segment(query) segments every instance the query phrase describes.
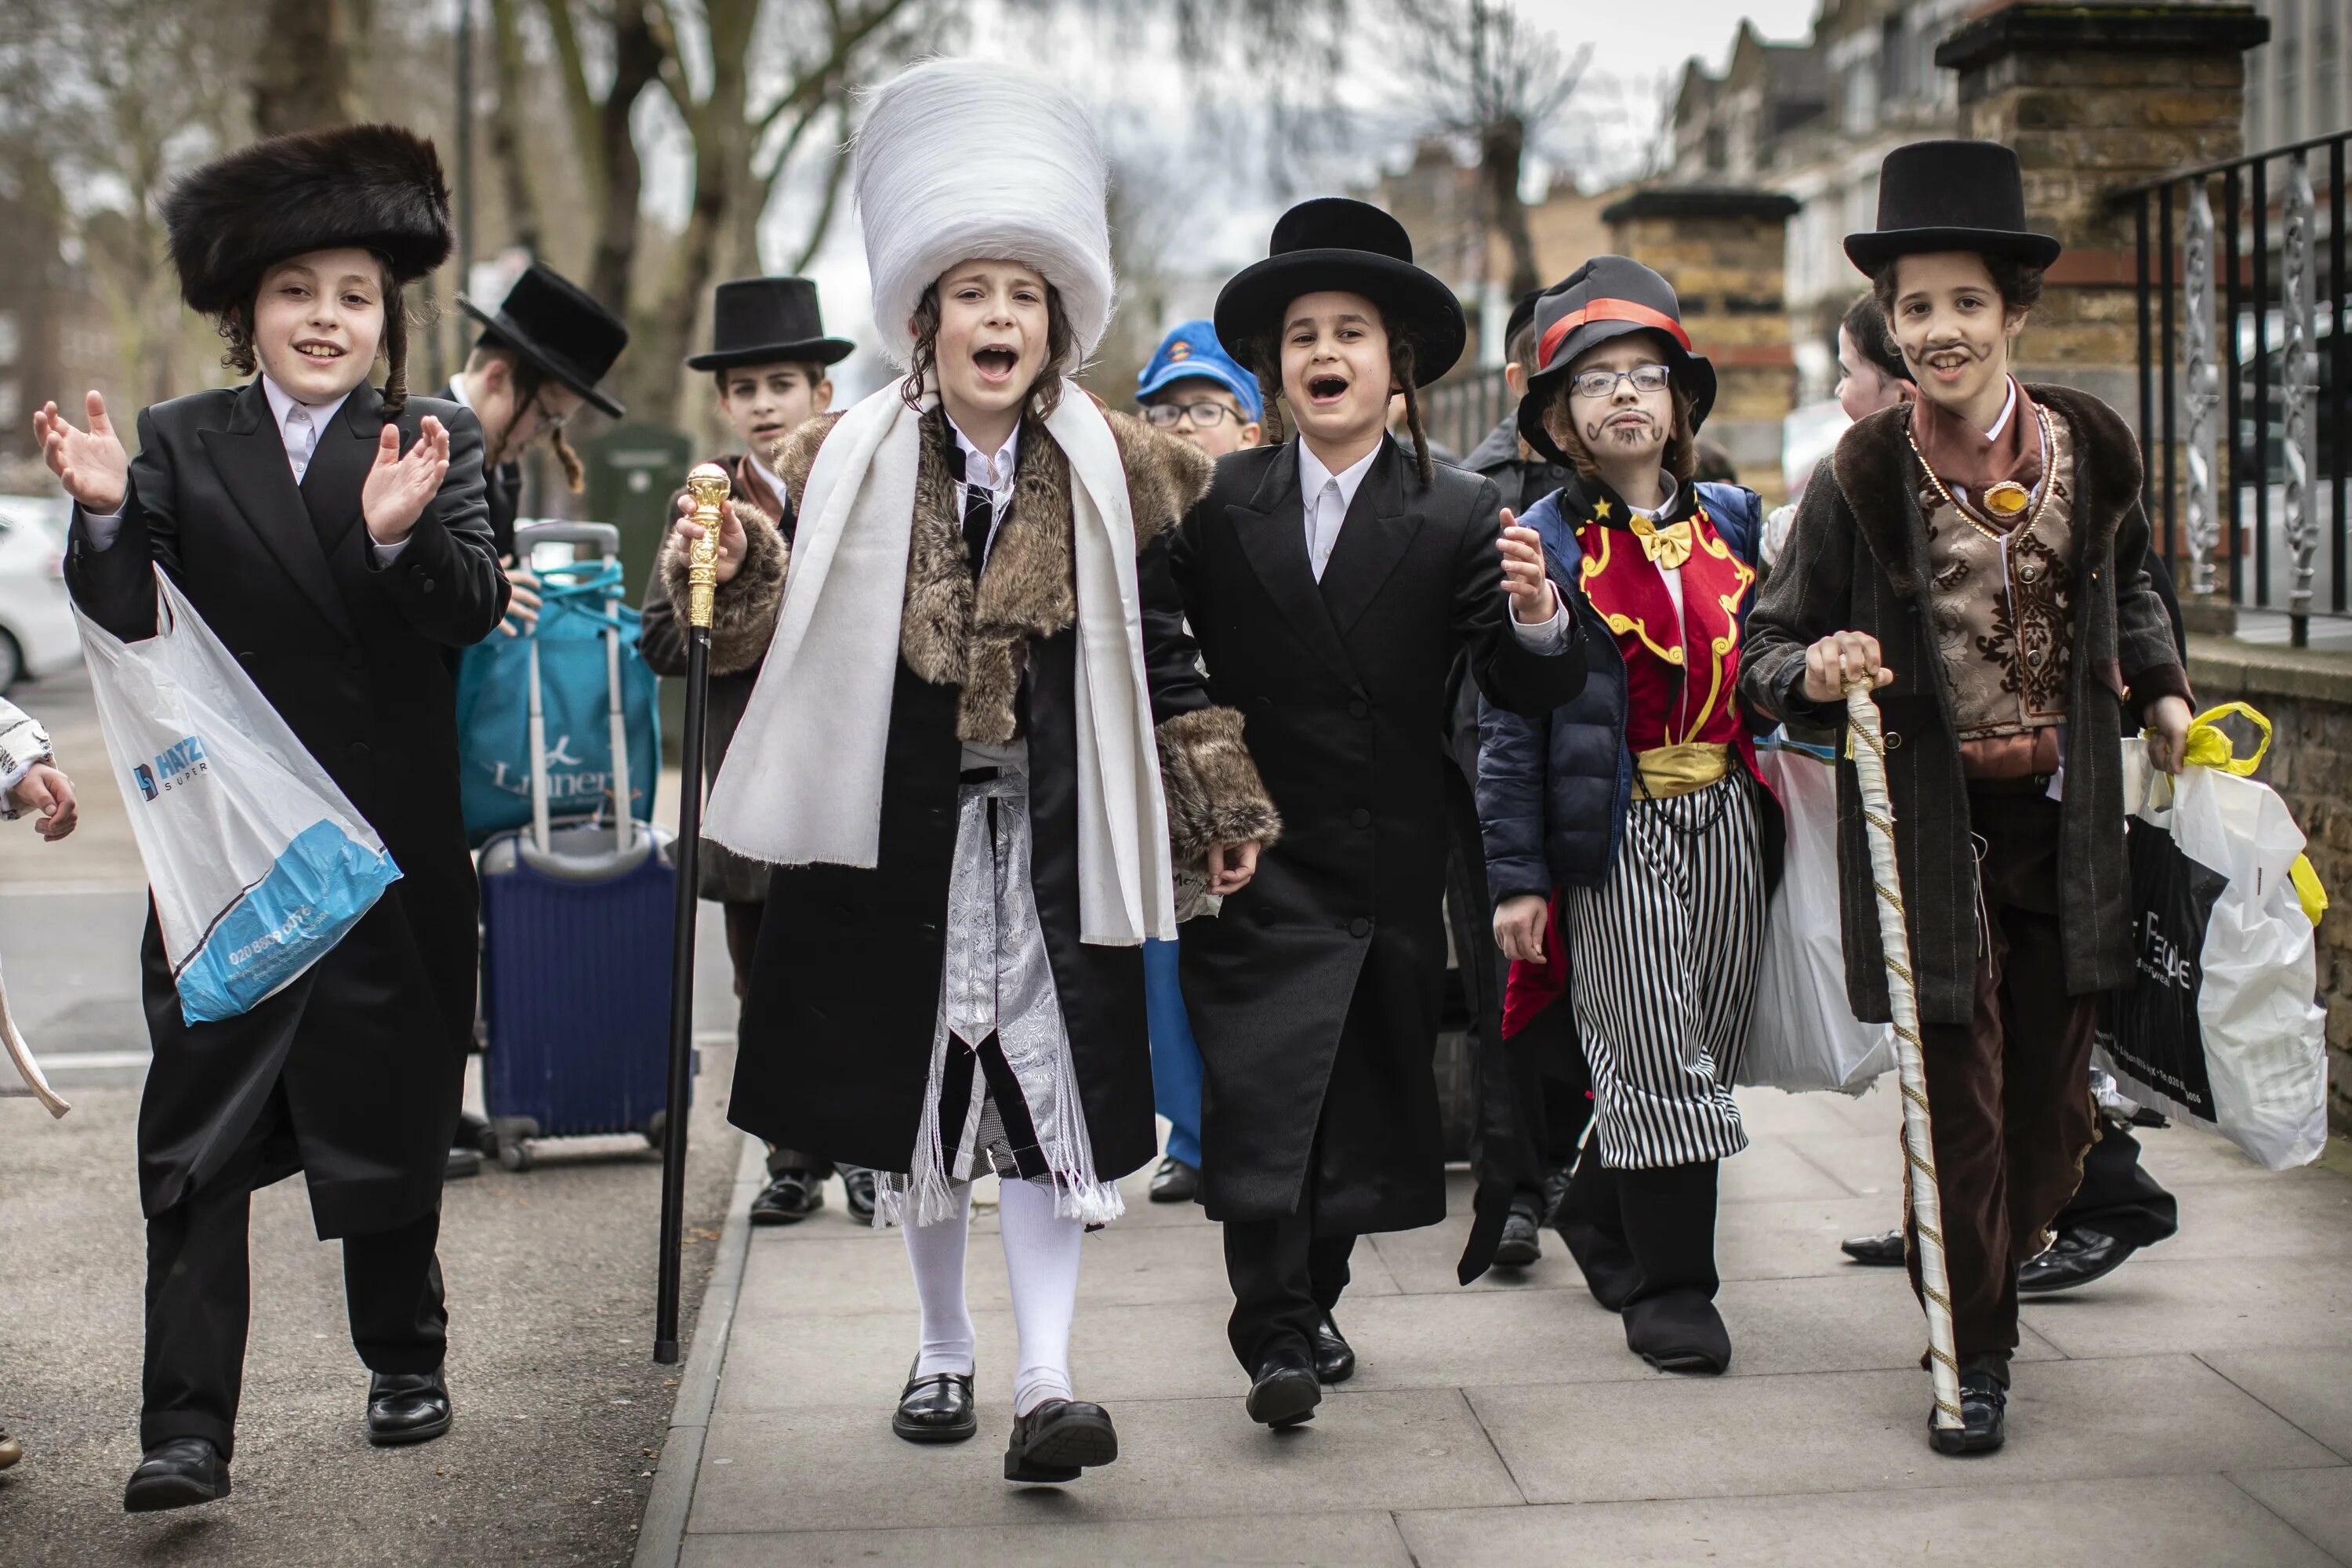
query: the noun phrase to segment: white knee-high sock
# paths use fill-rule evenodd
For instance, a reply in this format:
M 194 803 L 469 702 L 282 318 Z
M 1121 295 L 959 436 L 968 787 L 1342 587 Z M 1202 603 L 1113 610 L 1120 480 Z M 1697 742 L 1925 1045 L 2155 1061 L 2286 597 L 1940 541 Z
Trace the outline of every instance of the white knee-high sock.
M 1020 1179 L 1001 1184 L 1000 1221 L 1019 1342 L 1020 1363 L 1013 1384 L 1014 1414 L 1025 1415 L 1048 1399 L 1074 1398 L 1068 1369 L 1068 1345 L 1075 1309 L 1084 1222 L 1056 1215 L 1055 1195 L 1048 1185 Z
M 943 1373 L 971 1373 L 975 1365 L 975 1334 L 966 1306 L 965 1267 L 971 1186 L 967 1183 L 953 1187 L 955 1213 L 935 1225 L 904 1225 L 908 1254 L 921 1312 L 920 1343 L 914 1375 L 919 1378 Z

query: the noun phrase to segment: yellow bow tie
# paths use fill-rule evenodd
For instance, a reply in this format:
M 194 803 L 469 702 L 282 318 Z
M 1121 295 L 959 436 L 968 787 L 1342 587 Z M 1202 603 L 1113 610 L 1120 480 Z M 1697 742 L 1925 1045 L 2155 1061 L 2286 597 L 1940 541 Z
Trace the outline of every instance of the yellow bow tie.
M 1647 559 L 1664 568 L 1678 568 L 1687 560 L 1694 543 L 1691 522 L 1686 519 L 1660 527 L 1637 513 L 1631 521 L 1631 531 L 1639 539 Z

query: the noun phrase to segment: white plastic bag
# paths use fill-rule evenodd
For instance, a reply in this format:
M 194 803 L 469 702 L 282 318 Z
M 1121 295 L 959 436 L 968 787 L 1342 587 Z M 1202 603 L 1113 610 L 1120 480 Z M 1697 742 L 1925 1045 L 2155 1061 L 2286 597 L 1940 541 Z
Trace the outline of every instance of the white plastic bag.
M 295 979 L 333 947 L 400 874 L 380 839 L 169 579 L 158 570 L 158 634 L 126 644 L 77 611 L 102 731 L 148 877 L 185 1021 L 194 1024 L 237 1016 Z
M 2098 1056 L 2130 1100 L 2228 1139 L 2269 1169 L 2308 1163 L 2322 1152 L 2326 1133 L 2325 1013 L 2317 1005 L 2314 929 L 2290 873 L 2306 841 L 2283 802 L 2270 787 L 2230 770 L 2252 766 L 2219 747 L 2220 766 L 2191 763 L 2169 781 L 2149 765 L 2144 740 L 2125 740 L 2125 800 L 2137 807 L 2129 823 L 2134 903 L 2135 983 L 2104 999 Z M 2190 756 L 2200 754 L 2197 731 L 2208 730 L 2209 713 L 2191 733 Z
M 1814 749 L 1778 737 L 1758 745 L 1759 768 L 1783 806 L 1786 827 L 1783 875 L 1772 898 L 1748 1037 L 1736 1074 L 1737 1084 L 1797 1092 L 1835 1090 L 1858 1096 L 1895 1064 L 1891 1026 L 1856 1021 L 1848 1000 L 1842 936 L 1837 837 L 1836 763 Z

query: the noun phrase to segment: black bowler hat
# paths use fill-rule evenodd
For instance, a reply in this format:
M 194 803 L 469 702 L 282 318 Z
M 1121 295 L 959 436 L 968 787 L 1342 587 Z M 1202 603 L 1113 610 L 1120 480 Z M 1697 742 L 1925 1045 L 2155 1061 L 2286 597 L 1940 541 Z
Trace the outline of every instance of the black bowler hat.
M 1217 335 L 1228 352 L 1246 364 L 1251 348 L 1277 331 L 1289 302 L 1307 293 L 1335 289 L 1360 294 L 1379 304 L 1392 332 L 1410 331 L 1415 340 L 1415 384 L 1426 384 L 1441 377 L 1458 361 L 1466 342 L 1466 320 L 1454 291 L 1433 275 L 1413 264 L 1411 240 L 1402 223 L 1378 207 L 1349 198 L 1327 197 L 1302 202 L 1284 214 L 1273 229 L 1268 257 L 1236 274 L 1221 291 L 1213 314 Z
M 1593 258 L 1536 299 L 1533 314 L 1538 340 L 1527 391 L 1518 406 L 1517 427 L 1528 445 L 1558 465 L 1570 463 L 1544 426 L 1543 412 L 1554 400 L 1560 382 L 1578 357 L 1600 344 L 1637 331 L 1653 333 L 1661 342 L 1671 383 L 1692 395 L 1691 421 L 1694 431 L 1703 423 L 1717 395 L 1717 378 L 1709 360 L 1692 352 L 1673 287 L 1657 271 L 1622 256 L 1606 255 Z
M 621 319 L 572 282 L 535 260 L 517 279 L 494 313 L 460 294 L 457 303 L 486 327 L 477 346 L 508 348 L 551 378 L 572 389 L 608 416 L 622 417 L 626 410 L 596 386 L 627 344 L 629 333 Z
M 742 365 L 783 363 L 833 364 L 855 352 L 853 342 L 824 335 L 814 281 L 798 277 L 762 277 L 726 281 L 716 288 L 713 304 L 713 345 L 710 352 L 691 356 L 685 363 L 694 371 L 717 371 Z
M 1904 255 L 1954 251 L 1998 255 L 2044 268 L 2062 252 L 2058 238 L 2027 229 L 2020 165 L 2014 151 L 1995 142 L 1937 140 L 1906 144 L 1889 153 L 1882 163 L 1876 230 L 1847 235 L 1843 245 L 1855 267 L 1874 277 L 1885 264 Z

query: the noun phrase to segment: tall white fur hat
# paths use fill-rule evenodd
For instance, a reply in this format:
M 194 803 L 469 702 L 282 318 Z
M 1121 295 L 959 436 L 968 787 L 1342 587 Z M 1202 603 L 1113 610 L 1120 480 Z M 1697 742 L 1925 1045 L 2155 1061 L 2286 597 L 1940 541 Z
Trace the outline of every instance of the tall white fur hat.
M 1109 322 L 1115 287 L 1107 225 L 1108 163 L 1093 126 L 1076 100 L 1057 86 L 998 64 L 939 58 L 911 67 L 875 93 L 854 147 L 854 182 L 867 254 L 877 339 L 893 363 L 907 364 L 914 348 L 908 321 L 924 290 L 957 262 L 968 259 L 1013 260 L 1033 268 L 1055 287 L 1075 337 L 1073 355 L 1060 369 L 1073 372 L 1097 344 Z

